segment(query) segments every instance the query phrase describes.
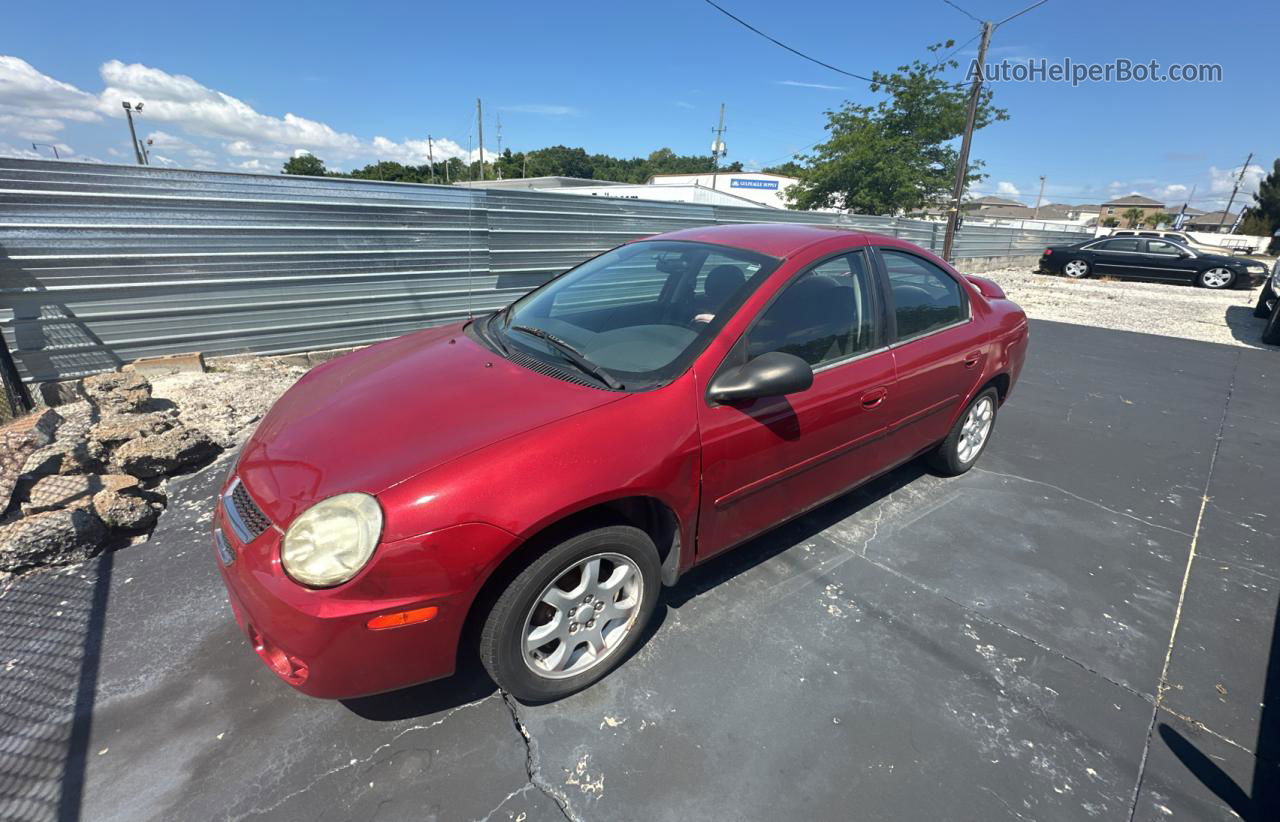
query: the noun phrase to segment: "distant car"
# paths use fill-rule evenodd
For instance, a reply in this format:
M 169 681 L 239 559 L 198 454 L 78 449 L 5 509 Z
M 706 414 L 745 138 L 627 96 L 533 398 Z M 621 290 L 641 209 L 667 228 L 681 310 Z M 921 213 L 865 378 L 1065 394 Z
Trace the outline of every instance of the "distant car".
M 1196 251 L 1170 240 L 1139 237 L 1109 237 L 1068 245 L 1047 247 L 1040 259 L 1039 270 L 1078 279 L 1093 275 L 1148 280 L 1188 283 L 1211 289 L 1246 288 L 1256 287 L 1268 273 L 1265 265 L 1250 260 Z
M 1261 289 L 1258 300 L 1254 310 L 1254 317 L 1267 319 L 1261 338 L 1264 343 L 1272 345 L 1280 345 L 1280 258 L 1275 264 L 1271 275 Z
M 963 276 L 943 260 L 900 239 L 793 224 L 698 227 L 626 244 L 573 268 L 496 313 L 419 332 L 366 348 L 312 369 L 273 406 L 239 456 L 217 501 L 212 537 L 233 613 L 257 653 L 279 678 L 311 696 L 341 698 L 390 690 L 453 673 L 459 653 L 476 655 L 505 692 L 525 701 L 554 700 L 585 687 L 628 658 L 668 586 L 688 569 L 926 452 L 940 473 L 958 475 L 977 463 L 1022 366 L 1028 343 L 1027 317 L 992 281 Z M 735 622 L 726 615 L 724 630 L 757 632 L 759 620 Z
M 1232 249 L 1222 246 L 1209 244 L 1195 240 L 1184 232 L 1167 230 L 1120 230 L 1112 232 L 1111 237 L 1139 237 L 1170 240 L 1174 242 L 1200 252 L 1228 256 L 1232 255 Z

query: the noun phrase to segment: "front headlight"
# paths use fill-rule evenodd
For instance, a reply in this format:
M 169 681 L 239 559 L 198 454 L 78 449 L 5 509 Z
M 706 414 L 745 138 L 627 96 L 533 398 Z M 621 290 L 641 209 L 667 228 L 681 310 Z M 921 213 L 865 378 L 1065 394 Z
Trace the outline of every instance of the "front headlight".
M 314 505 L 297 518 L 286 531 L 281 550 L 281 561 L 286 573 L 297 582 L 312 587 L 331 587 L 342 583 L 353 577 L 370 559 L 380 537 L 383 515 L 376 498 L 367 494 L 354 492 L 337 495 Z

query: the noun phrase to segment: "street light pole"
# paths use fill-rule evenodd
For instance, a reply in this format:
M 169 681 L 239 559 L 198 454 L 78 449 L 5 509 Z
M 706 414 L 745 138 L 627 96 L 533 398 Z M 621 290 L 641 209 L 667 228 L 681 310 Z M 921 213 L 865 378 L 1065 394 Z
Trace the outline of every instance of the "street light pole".
M 1040 187 L 1036 202 L 1035 209 L 1033 215 L 1033 219 L 1038 219 L 1038 214 L 1042 199 L 1045 183 L 1045 175 L 1040 175 Z
M 133 106 L 128 102 L 122 102 L 122 105 L 126 112 L 131 139 L 137 162 L 140 165 L 146 165 L 140 145 L 137 138 L 132 115 L 135 110 Z M 141 113 L 143 107 L 143 103 L 138 103 L 136 109 L 137 112 Z
M 38 147 L 47 147 L 51 149 L 56 159 L 60 159 L 60 156 L 56 146 L 52 144 L 38 143 L 33 142 L 31 145 L 33 150 L 38 152 Z

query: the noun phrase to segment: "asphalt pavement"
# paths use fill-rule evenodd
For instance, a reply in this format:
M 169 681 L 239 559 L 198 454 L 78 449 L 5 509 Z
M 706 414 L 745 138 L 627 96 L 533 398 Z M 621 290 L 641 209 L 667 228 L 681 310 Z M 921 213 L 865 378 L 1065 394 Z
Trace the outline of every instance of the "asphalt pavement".
M 665 596 L 644 642 L 624 666 L 585 693 L 537 708 L 512 702 L 477 671 L 389 695 L 346 702 L 313 701 L 277 681 L 252 653 L 230 616 L 208 542 L 208 518 L 225 462 L 172 484 L 170 506 L 150 541 L 71 569 L 25 575 L 0 585 L 0 818 L 83 820 L 324 820 L 1051 819 L 1280 819 L 1280 551 L 1276 464 L 1280 461 L 1280 363 L 1275 352 L 1034 321 L 1029 362 L 978 469 L 946 480 L 911 464 L 691 572 Z

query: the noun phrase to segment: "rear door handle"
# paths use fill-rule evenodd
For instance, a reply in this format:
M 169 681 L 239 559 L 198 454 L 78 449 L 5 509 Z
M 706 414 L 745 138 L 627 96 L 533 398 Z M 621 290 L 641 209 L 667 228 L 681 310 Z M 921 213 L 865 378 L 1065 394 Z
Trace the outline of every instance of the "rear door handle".
M 869 391 L 863 394 L 861 398 L 861 403 L 864 408 L 871 409 L 875 408 L 884 402 L 887 396 L 887 388 L 881 387 Z
M 965 356 L 964 361 L 965 368 L 974 368 L 979 362 L 981 360 L 982 352 L 978 351 L 974 351 Z

